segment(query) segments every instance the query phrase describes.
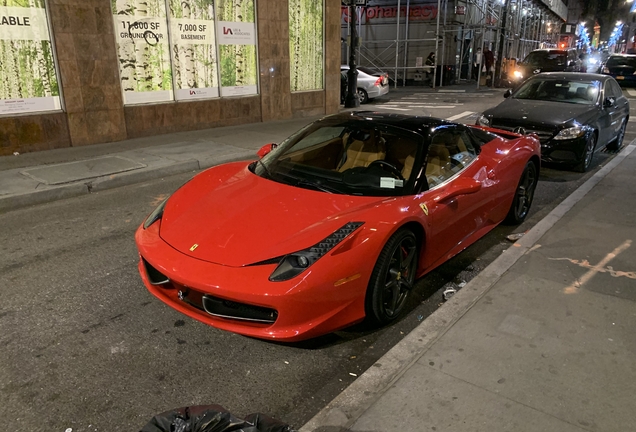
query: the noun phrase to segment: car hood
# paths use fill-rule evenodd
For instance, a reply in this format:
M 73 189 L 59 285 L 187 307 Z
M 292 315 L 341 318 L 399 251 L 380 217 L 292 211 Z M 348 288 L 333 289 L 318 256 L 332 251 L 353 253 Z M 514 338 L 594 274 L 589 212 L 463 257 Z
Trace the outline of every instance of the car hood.
M 174 248 L 191 257 L 219 264 L 237 267 L 256 263 L 307 248 L 319 242 L 347 223 L 353 221 L 364 222 L 360 217 L 360 212 L 387 198 L 383 197 L 361 197 L 333 194 L 290 186 L 257 176 L 251 172 L 245 162 L 214 167 L 200 174 L 176 192 L 167 202 L 161 222 L 160 237 Z
M 585 122 L 596 109 L 595 105 L 588 105 L 554 102 L 534 100 L 526 100 L 516 99 L 511 97 L 507 99 L 499 105 L 493 108 L 484 111 L 484 115 L 492 119 L 492 125 L 530 125 L 556 127 L 567 123 L 574 120 L 581 122 Z

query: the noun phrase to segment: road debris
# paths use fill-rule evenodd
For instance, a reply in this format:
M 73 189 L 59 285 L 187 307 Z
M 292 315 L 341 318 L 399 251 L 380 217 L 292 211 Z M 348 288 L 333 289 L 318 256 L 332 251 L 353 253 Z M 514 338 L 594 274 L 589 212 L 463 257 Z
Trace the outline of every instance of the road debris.
M 506 237 L 508 241 L 515 242 L 523 237 L 525 233 L 514 233 L 512 234 L 511 234 Z
M 454 287 L 447 287 L 443 292 L 442 294 L 444 301 L 448 301 L 457 291 Z

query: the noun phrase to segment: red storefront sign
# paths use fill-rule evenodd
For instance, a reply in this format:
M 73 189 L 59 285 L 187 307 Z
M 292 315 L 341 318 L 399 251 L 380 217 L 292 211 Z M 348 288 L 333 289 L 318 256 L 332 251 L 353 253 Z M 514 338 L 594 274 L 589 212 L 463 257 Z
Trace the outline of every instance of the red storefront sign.
M 371 6 L 373 7 L 358 8 L 358 21 L 363 24 L 374 20 L 383 19 L 393 19 L 397 18 L 398 10 L 398 6 Z M 411 5 L 408 11 L 409 21 L 422 21 L 435 19 L 437 15 L 437 6 L 434 4 L 421 4 L 419 5 Z M 341 7 L 341 18 L 345 23 L 349 23 L 349 7 Z M 400 8 L 400 17 L 405 17 L 407 14 L 407 9 L 405 5 Z

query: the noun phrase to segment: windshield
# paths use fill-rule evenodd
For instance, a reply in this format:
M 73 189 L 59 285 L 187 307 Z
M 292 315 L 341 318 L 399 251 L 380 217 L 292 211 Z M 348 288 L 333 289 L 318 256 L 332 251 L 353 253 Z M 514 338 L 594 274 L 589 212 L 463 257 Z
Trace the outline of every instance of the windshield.
M 421 137 L 413 132 L 360 119 L 343 118 L 322 120 L 311 124 L 290 137 L 274 150 L 252 166 L 252 170 L 255 174 L 281 183 L 324 192 L 368 196 L 394 196 L 408 194 L 414 181 L 416 161 L 418 159 Z
M 567 57 L 566 52 L 562 51 L 533 51 L 524 59 L 523 63 L 533 66 L 549 67 L 561 66 L 566 64 Z
M 542 79 L 539 78 L 526 81 L 511 97 L 518 99 L 538 100 L 567 103 L 591 105 L 596 103 L 598 98 L 600 87 L 600 82 L 595 80 L 585 81 L 574 81 L 559 79 Z

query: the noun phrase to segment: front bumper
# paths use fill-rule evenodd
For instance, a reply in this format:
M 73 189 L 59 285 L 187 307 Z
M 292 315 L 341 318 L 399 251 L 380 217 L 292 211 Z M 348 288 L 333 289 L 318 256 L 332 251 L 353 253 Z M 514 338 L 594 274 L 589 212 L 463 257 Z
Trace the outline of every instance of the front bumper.
M 566 165 L 575 165 L 581 162 L 585 156 L 585 150 L 589 134 L 582 135 L 584 136 L 569 140 L 550 140 L 541 143 L 541 158 L 543 162 Z
M 338 330 L 360 321 L 364 318 L 364 299 L 373 264 L 365 266 L 349 262 L 342 256 L 334 258 L 327 254 L 296 278 L 282 282 L 272 282 L 267 279 L 277 264 L 230 267 L 195 259 L 179 252 L 163 241 L 159 235 L 160 221 L 145 230 L 141 227 L 137 230 L 135 237 L 140 256 L 138 268 L 146 288 L 155 296 L 169 306 L 188 316 L 213 327 L 253 337 L 291 342 L 303 340 Z M 209 296 L 207 307 L 203 308 L 203 296 Z M 156 274 L 164 275 L 163 279 Z

